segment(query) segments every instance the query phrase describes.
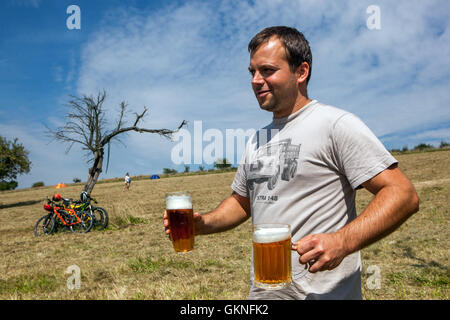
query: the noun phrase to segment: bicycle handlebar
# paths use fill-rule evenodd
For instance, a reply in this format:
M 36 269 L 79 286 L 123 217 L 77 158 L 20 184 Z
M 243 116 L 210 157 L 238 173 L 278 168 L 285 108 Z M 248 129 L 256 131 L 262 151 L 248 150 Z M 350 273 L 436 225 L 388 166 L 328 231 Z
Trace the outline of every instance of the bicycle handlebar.
M 80 204 L 84 203 L 86 203 L 80 200 L 75 200 L 74 202 L 73 198 L 61 198 L 61 200 L 67 204 L 68 203 Z M 47 196 L 46 197 L 47 203 L 52 205 L 53 206 L 57 205 L 58 204 Z M 89 196 L 88 196 L 89 198 L 87 202 L 86 202 L 87 204 L 90 200 L 94 202 L 94 203 L 98 203 L 96 199 Z

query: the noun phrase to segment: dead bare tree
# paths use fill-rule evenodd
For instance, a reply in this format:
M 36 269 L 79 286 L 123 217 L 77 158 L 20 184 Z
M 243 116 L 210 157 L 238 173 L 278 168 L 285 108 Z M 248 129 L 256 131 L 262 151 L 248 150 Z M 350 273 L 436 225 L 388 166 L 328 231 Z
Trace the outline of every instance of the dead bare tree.
M 133 125 L 126 125 L 124 119 L 127 109 L 127 105 L 124 101 L 120 105 L 119 117 L 115 126 L 111 131 L 106 129 L 107 124 L 103 107 L 106 96 L 106 91 L 98 93 L 97 97 L 83 95 L 81 98 L 72 96 L 68 104 L 71 109 L 67 116 L 67 121 L 65 125 L 54 130 L 47 127 L 47 134 L 54 139 L 68 144 L 66 151 L 67 154 L 74 144 L 80 144 L 87 153 L 89 157 L 88 162 L 92 161 L 93 163 L 90 169 L 87 181 L 84 187 L 84 190 L 91 193 L 102 171 L 105 147 L 114 140 L 120 141 L 119 136 L 120 135 L 130 131 L 135 131 L 141 133 L 153 133 L 158 134 L 166 138 L 171 139 L 172 135 L 188 123 L 183 120 L 176 130 L 163 129 L 152 129 L 142 128 L 138 126 L 149 110 L 145 107 L 142 113 L 135 113 L 135 119 Z

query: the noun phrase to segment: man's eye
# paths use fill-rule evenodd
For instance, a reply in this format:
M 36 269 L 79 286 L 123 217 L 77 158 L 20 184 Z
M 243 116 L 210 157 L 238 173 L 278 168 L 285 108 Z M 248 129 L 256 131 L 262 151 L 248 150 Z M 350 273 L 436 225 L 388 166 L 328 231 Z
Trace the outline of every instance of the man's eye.
M 262 73 L 265 75 L 270 75 L 274 73 L 275 71 L 274 69 L 270 68 L 264 68 L 263 70 L 262 68 Z

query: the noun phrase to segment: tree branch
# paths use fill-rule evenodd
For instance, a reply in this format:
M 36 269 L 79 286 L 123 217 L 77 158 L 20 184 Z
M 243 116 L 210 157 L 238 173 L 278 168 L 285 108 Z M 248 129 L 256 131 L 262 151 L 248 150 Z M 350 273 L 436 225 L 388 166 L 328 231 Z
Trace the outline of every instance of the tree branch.
M 176 130 L 162 129 L 154 129 L 140 128 L 136 126 L 133 126 L 114 131 L 108 135 L 104 137 L 101 143 L 103 146 L 107 144 L 111 139 L 120 134 L 126 132 L 131 131 L 135 131 L 141 133 L 145 132 L 148 133 L 155 133 L 165 137 L 166 138 L 171 139 L 172 135 L 177 132 L 184 126 L 188 123 L 184 119 L 182 122 Z
M 106 97 L 106 92 L 104 91 L 95 96 L 87 96 L 79 97 L 71 96 L 71 100 L 68 103 L 70 110 L 66 117 L 66 124 L 54 130 L 46 126 L 47 132 L 54 140 L 58 140 L 68 144 L 66 154 L 70 151 L 74 144 L 80 144 L 82 148 L 90 157 L 87 162 L 93 162 L 85 189 L 91 191 L 101 171 L 103 158 L 104 147 L 113 139 L 123 144 L 118 135 L 131 131 L 135 131 L 141 133 L 155 133 L 171 140 L 173 134 L 179 130 L 188 123 L 183 120 L 176 130 L 162 129 L 153 129 L 143 128 L 139 126 L 144 118 L 147 114 L 148 108 L 144 106 L 144 110 L 140 113 L 134 113 L 135 117 L 133 125 L 125 127 L 125 117 L 127 110 L 127 105 L 124 101 L 120 105 L 119 117 L 111 131 L 105 130 L 107 123 L 106 115 L 102 107 Z
M 147 112 L 147 108 L 145 107 L 144 106 L 144 110 L 140 115 L 136 113 L 135 112 L 136 118 L 135 122 L 133 126 L 134 127 L 136 127 L 139 121 L 144 117 L 146 112 Z

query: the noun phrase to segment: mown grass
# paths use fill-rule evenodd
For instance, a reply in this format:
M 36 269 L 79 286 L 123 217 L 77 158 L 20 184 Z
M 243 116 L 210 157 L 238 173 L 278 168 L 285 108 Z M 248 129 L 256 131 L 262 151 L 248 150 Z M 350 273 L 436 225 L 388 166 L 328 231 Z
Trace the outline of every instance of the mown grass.
M 19 296 L 26 294 L 33 294 L 44 293 L 47 291 L 55 290 L 58 285 L 56 277 L 45 274 L 37 275 L 22 275 L 4 280 L 0 280 L 0 292 L 3 292 L 12 296 Z
M 180 176 L 156 180 L 144 180 L 134 181 L 129 192 L 122 192 L 122 182 L 113 182 L 96 185 L 93 194 L 110 215 L 110 225 L 105 231 L 93 231 L 87 234 L 58 233 L 54 235 L 37 238 L 33 236 L 33 225 L 44 212 L 42 208 L 44 198 L 56 190 L 48 187 L 0 193 L 0 299 L 246 299 L 248 294 L 251 251 L 251 226 L 249 221 L 228 232 L 196 238 L 195 250 L 185 254 L 175 254 L 162 224 L 162 213 L 164 209 L 164 196 L 168 192 L 186 189 L 191 190 L 195 211 L 205 212 L 214 208 L 231 193 L 230 187 L 235 172 L 217 174 Z M 449 299 L 449 264 L 450 170 L 450 151 L 397 155 L 402 169 L 411 179 L 416 187 L 421 201 L 419 212 L 414 215 L 394 233 L 361 251 L 363 266 L 362 290 L 364 299 Z M 72 290 L 67 287 L 67 267 L 77 265 L 81 272 L 81 288 Z M 362 189 L 357 195 L 357 210 L 360 214 L 373 195 Z M 65 197 L 78 197 L 81 185 L 75 185 L 59 190 Z M 369 286 L 374 275 L 371 266 L 379 269 L 380 283 L 379 289 Z
M 450 152 L 446 152 L 408 154 L 395 156 L 399 159 L 401 168 L 410 178 L 416 187 L 420 200 L 420 210 L 402 225 L 397 231 L 362 251 L 363 264 L 365 268 L 371 265 L 379 265 L 381 270 L 381 289 L 369 290 L 365 284 L 372 274 L 363 274 L 363 292 L 366 299 L 449 299 L 450 255 L 449 234 L 450 208 L 449 204 L 450 196 L 450 171 L 443 169 L 450 167 Z M 359 212 L 363 210 L 362 204 L 368 203 L 372 197 L 367 191 L 360 191 L 357 197 L 358 208 Z

